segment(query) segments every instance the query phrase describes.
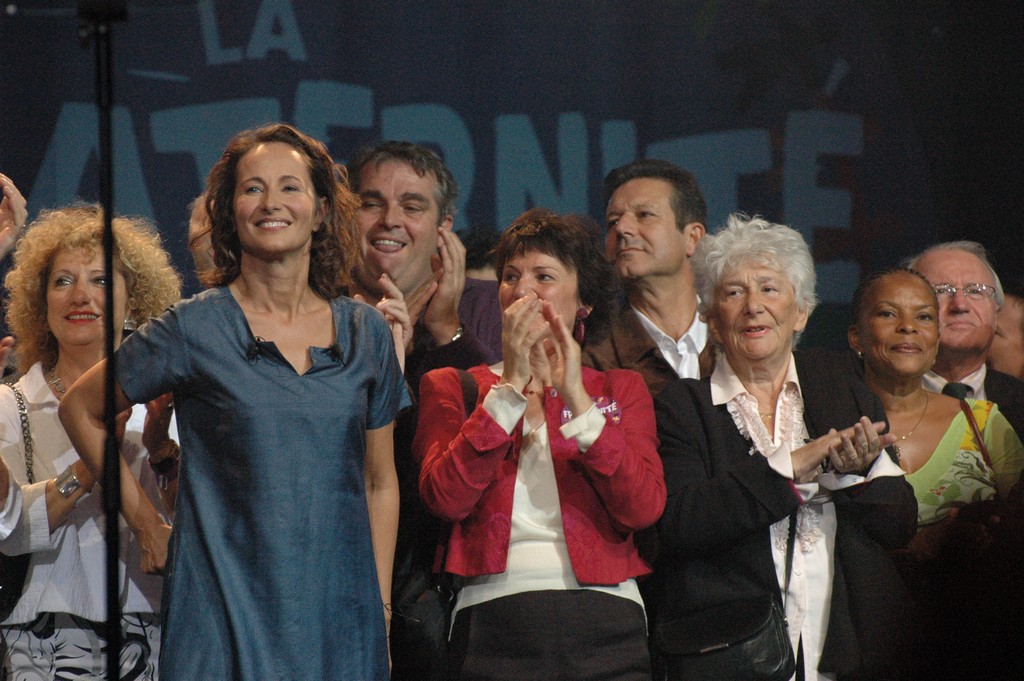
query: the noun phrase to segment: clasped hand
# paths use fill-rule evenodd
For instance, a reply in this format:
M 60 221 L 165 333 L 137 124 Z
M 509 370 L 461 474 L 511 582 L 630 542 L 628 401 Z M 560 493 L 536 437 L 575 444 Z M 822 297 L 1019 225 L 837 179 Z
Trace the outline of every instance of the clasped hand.
M 539 299 L 532 291 L 510 304 L 503 312 L 502 330 L 503 364 L 502 382 L 510 384 L 522 393 L 532 379 L 538 388 L 547 381 L 557 390 L 574 416 L 582 414 L 593 404 L 582 383 L 581 351 L 564 320 L 555 310 L 551 302 Z
M 834 470 L 840 473 L 857 473 L 865 470 L 873 464 L 883 449 L 896 441 L 896 435 L 880 433 L 887 427 L 884 422 L 871 422 L 865 415 L 857 423 L 840 431 L 832 429 L 826 434 L 808 443 L 792 452 L 794 476 L 799 482 L 806 482 L 809 478 L 813 478 L 814 472 L 826 458 L 830 461 Z

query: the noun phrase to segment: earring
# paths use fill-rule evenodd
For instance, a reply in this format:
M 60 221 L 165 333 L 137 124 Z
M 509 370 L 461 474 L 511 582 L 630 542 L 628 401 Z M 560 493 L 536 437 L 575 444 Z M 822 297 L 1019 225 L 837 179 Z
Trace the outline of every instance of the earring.
M 577 311 L 574 325 L 572 333 L 575 340 L 580 346 L 583 346 L 585 338 L 585 324 L 584 320 L 589 316 L 590 312 L 586 307 L 580 307 Z
M 863 353 L 862 351 L 858 351 L 857 350 L 856 355 L 858 358 L 859 359 L 863 359 Z
M 122 330 L 129 333 L 134 332 L 137 328 L 137 322 L 130 318 L 125 318 L 123 325 Z

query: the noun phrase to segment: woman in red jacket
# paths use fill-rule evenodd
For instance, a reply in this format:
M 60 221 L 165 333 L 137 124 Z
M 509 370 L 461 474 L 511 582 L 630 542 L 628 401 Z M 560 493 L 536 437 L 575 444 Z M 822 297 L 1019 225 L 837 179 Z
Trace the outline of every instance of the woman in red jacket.
M 427 508 L 452 524 L 443 569 L 465 578 L 457 599 L 448 653 L 449 678 L 498 679 L 548 678 L 650 680 L 645 617 L 635 578 L 651 571 L 637 553 L 633 533 L 657 522 L 665 503 L 664 473 L 658 456 L 652 400 L 639 374 L 621 369 L 601 373 L 581 366 L 581 342 L 608 321 L 612 272 L 583 220 L 536 208 L 523 214 L 502 234 L 494 253 L 503 317 L 503 362 L 469 370 L 478 387 L 477 403 L 464 406 L 460 375 L 452 368 L 427 373 L 421 384 L 419 424 L 413 450 L 421 463 L 420 490 Z

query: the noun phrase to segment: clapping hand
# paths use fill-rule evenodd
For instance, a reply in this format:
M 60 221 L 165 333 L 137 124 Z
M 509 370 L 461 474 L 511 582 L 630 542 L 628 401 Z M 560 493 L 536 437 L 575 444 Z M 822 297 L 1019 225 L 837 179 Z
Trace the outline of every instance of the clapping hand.
M 586 392 L 582 379 L 581 348 L 572 335 L 563 318 L 554 310 L 554 306 L 548 301 L 542 301 L 541 314 L 548 323 L 551 333 L 541 338 L 537 345 L 536 361 L 542 360 L 545 365 L 552 384 L 559 393 L 574 416 L 582 415 L 594 402 Z
M 538 357 L 533 349 L 536 344 L 549 330 L 550 324 L 541 314 L 542 303 L 532 291 L 512 302 L 502 313 L 502 345 L 503 367 L 501 382 L 509 384 L 521 392 L 530 381 L 534 373 L 531 364 L 531 354 Z M 538 376 L 539 381 L 547 376 Z
M 24 226 L 27 218 L 27 202 L 10 178 L 0 173 L 0 192 L 2 192 L 2 199 L 0 199 L 0 258 L 4 257 L 16 241 L 21 230 Z
M 465 284 L 465 272 L 466 250 L 458 236 L 451 228 L 439 227 L 438 252 L 432 259 L 437 283 L 437 288 L 426 304 L 423 321 L 438 346 L 448 344 L 460 325 L 458 310 Z
M 413 322 L 403 294 L 386 273 L 381 275 L 379 279 L 382 295 L 375 307 L 383 315 L 391 330 L 397 355 L 401 370 L 404 372 L 406 355 L 412 340 L 413 330 Z M 361 302 L 366 302 L 362 295 L 357 294 L 353 297 Z
M 873 424 L 866 416 L 862 416 L 857 424 L 838 433 L 839 442 L 829 447 L 828 457 L 834 469 L 840 473 L 854 473 L 864 471 L 872 465 L 879 455 L 883 448 L 895 442 L 897 437 L 890 434 L 882 435 L 878 432 L 884 428 L 884 424 Z
M 808 482 L 814 478 L 819 467 L 826 458 L 830 459 L 836 471 L 843 473 L 851 473 L 863 471 L 873 463 L 883 448 L 897 441 L 893 434 L 880 435 L 881 431 L 887 428 L 885 422 L 872 422 L 863 416 L 858 423 L 841 431 L 831 429 L 828 433 L 809 442 L 803 446 L 793 450 L 791 455 L 794 475 L 794 479 L 799 482 Z

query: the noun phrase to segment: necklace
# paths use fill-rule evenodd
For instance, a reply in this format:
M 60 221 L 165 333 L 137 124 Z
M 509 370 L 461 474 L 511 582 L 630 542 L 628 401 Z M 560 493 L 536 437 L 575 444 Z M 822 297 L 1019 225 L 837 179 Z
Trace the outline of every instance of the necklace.
M 45 378 L 49 386 L 51 386 L 56 393 L 61 398 L 65 395 L 66 389 L 60 377 L 56 371 L 56 367 L 52 367 L 45 375 Z
M 928 406 L 930 395 L 928 391 L 925 391 L 925 403 L 921 413 L 917 421 L 911 429 L 905 434 L 897 439 L 897 442 L 892 445 L 892 447 L 899 459 L 900 456 L 900 449 L 897 443 L 907 440 L 916 430 L 921 423 L 926 412 Z
M 766 419 L 774 419 L 775 417 L 776 416 L 772 413 L 760 413 L 757 415 L 761 418 Z

